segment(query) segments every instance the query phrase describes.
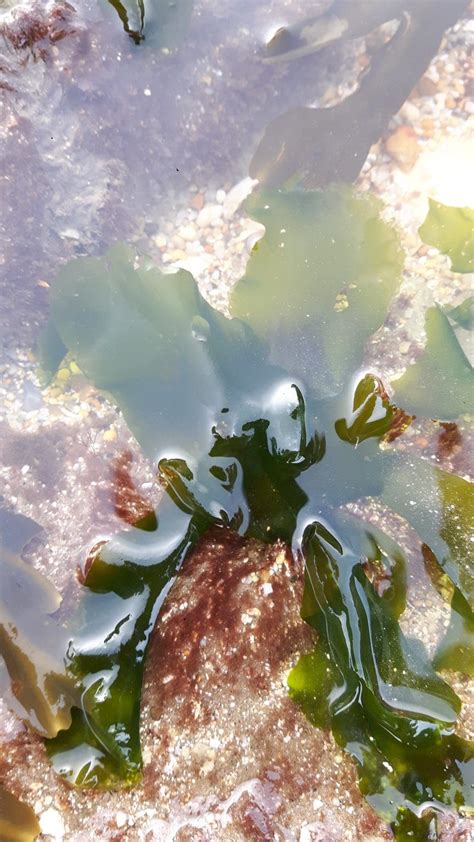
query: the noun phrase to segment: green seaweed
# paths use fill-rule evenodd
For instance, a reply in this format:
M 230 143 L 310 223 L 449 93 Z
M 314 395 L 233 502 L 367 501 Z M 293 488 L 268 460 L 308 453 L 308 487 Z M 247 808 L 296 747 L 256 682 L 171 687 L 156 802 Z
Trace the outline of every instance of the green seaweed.
M 33 842 L 40 833 L 40 826 L 32 809 L 26 804 L 18 799 L 11 793 L 2 786 L 0 786 L 0 837 L 3 842 Z
M 365 554 L 358 533 L 362 525 L 339 521 L 336 527 L 317 521 L 304 529 L 302 551 L 306 564 L 306 582 L 302 615 L 318 632 L 317 654 L 304 656 L 289 676 L 290 694 L 315 725 L 330 724 L 336 740 L 352 757 L 357 764 L 361 791 L 379 814 L 396 829 L 425 804 L 458 806 L 469 802 L 469 778 L 474 766 L 474 748 L 454 734 L 454 724 L 461 705 L 451 689 L 434 671 L 421 645 L 403 635 L 398 624 L 399 604 L 404 602 L 404 576 L 390 577 L 390 587 L 378 593 L 369 580 L 360 561 Z M 404 564 L 402 552 L 397 548 L 391 552 L 393 568 Z M 377 540 L 366 527 L 363 539 L 371 538 L 376 547 Z
M 336 39 L 353 37 L 392 17 L 399 19 L 399 26 L 393 37 L 378 50 L 371 60 L 370 68 L 361 79 L 357 90 L 333 107 L 295 107 L 279 115 L 267 127 L 250 163 L 250 175 L 266 186 L 275 187 L 298 183 L 309 188 L 324 187 L 334 182 L 352 182 L 357 178 L 372 145 L 380 139 L 391 117 L 399 111 L 436 53 L 446 28 L 453 25 L 468 5 L 468 0 L 437 0 L 435 15 L 431 3 L 407 0 L 403 3 L 359 0 L 336 1 L 326 16 L 315 22 L 303 36 L 303 43 L 292 41 L 286 57 L 291 57 L 291 44 L 296 55 L 312 51 L 311 44 L 317 45 L 326 31 L 325 37 L 330 38 L 331 27 Z M 285 52 L 285 41 L 283 37 L 283 56 Z M 346 19 L 347 26 L 339 25 Z
M 60 730 L 68 727 L 71 721 L 71 706 L 79 701 L 73 682 L 66 672 L 66 653 L 69 636 L 56 617 L 62 598 L 48 579 L 21 559 L 22 548 L 42 529 L 29 518 L 0 508 L 0 683 L 10 707 L 42 735 L 53 738 Z
M 264 191 L 250 198 L 247 209 L 267 228 L 231 298 L 232 319 L 225 319 L 205 302 L 188 272 L 165 275 L 120 245 L 101 258 L 79 258 L 63 268 L 51 290 L 51 321 L 62 342 L 86 376 L 121 408 L 132 432 L 153 461 L 166 495 L 158 510 L 102 547 L 88 569 L 81 604 L 71 626 L 68 671 L 81 693 L 70 725 L 46 744 L 55 769 L 71 783 L 84 787 L 129 785 L 139 778 L 141 767 L 138 725 L 143 668 L 149 638 L 164 600 L 185 558 L 212 524 L 267 542 L 283 539 L 307 563 L 303 616 L 319 634 L 315 652 L 303 657 L 290 676 L 290 691 L 313 723 L 330 727 L 357 764 L 362 792 L 379 814 L 391 823 L 398 838 L 425 839 L 438 811 L 464 809 L 470 798 L 471 748 L 454 733 L 461 702 L 434 670 L 421 643 L 404 637 L 398 621 L 405 608 L 407 571 L 402 550 L 379 529 L 342 509 L 347 503 L 379 500 L 413 525 L 425 558 L 432 558 L 436 590 L 445 579 L 454 610 L 473 593 L 466 520 L 473 492 L 465 480 L 440 470 L 429 460 L 406 455 L 390 443 L 412 420 L 388 394 L 389 384 L 363 368 L 364 343 L 383 321 L 401 280 L 402 256 L 396 233 L 380 219 L 377 204 L 345 187 L 322 192 Z M 428 339 L 440 359 L 452 353 L 449 334 L 440 330 Z M 453 365 L 442 395 L 458 400 L 458 367 Z M 420 365 L 415 373 L 422 396 L 424 369 Z M 430 396 L 427 417 L 435 417 Z
M 336 187 L 323 191 L 294 192 L 263 191 L 247 201 L 246 210 L 249 215 L 265 225 L 266 234 L 251 255 L 245 274 L 232 293 L 232 312 L 250 325 L 255 334 L 270 347 L 270 359 L 276 363 L 286 365 L 303 377 L 317 397 L 334 394 L 342 388 L 348 377 L 361 364 L 365 341 L 383 322 L 390 302 L 399 287 L 403 258 L 395 232 L 384 224 L 378 214 L 380 207 L 376 199 L 360 197 L 348 188 Z M 297 280 L 288 296 L 288 282 L 293 276 Z
M 396 400 L 410 413 L 427 415 L 433 418 L 448 420 L 474 412 L 474 371 L 463 351 L 448 318 L 439 307 L 428 308 L 425 321 L 426 343 L 420 356 L 393 385 Z M 439 348 L 444 349 L 440 355 Z
M 448 206 L 430 198 L 429 203 L 429 210 L 426 218 L 419 230 L 420 238 L 426 243 L 435 247 L 444 254 L 448 255 L 451 261 L 452 271 L 463 273 L 474 272 L 474 210 L 468 207 L 460 207 Z
M 410 0 L 380 0 L 376 3 L 371 0 L 334 0 L 325 14 L 307 18 L 292 25 L 280 27 L 272 37 L 267 45 L 266 55 L 264 59 L 267 63 L 272 63 L 297 59 L 322 49 L 330 44 L 358 38 L 368 34 L 377 27 L 393 19 L 399 19 L 411 6 Z
M 468 330 L 472 330 L 474 327 L 474 296 L 470 296 L 463 301 L 460 305 L 448 309 L 447 314 L 451 320 L 452 320 L 462 328 Z

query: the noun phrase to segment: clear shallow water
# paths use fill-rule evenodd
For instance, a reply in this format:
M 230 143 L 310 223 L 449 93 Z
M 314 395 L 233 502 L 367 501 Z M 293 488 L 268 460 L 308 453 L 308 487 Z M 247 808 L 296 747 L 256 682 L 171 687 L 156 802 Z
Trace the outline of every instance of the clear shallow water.
M 253 213 L 267 228 L 267 246 L 258 246 L 246 280 L 234 300 L 234 313 L 250 326 L 264 346 L 239 333 L 222 341 L 227 329 L 183 285 L 183 299 L 168 299 L 169 316 L 156 336 L 162 308 L 158 299 L 153 321 L 153 295 L 165 284 L 145 264 L 142 281 L 112 259 L 88 279 L 90 265 L 79 261 L 79 292 L 74 293 L 75 269 L 59 284 L 52 324 L 88 379 L 113 395 L 155 469 L 157 457 L 173 449 L 171 456 L 188 462 L 161 466 L 162 480 L 173 490 L 171 497 L 192 511 L 185 482 L 191 480 L 191 496 L 198 501 L 196 537 L 208 526 L 208 514 L 252 537 L 290 540 L 305 500 L 309 507 L 304 526 L 318 518 L 318 530 L 306 538 L 312 560 L 322 551 L 325 559 L 312 585 L 320 609 L 306 607 L 306 616 L 321 633 L 321 618 L 331 612 L 331 577 L 340 564 L 352 573 L 346 583 L 342 573 L 334 575 L 347 599 L 353 588 L 365 587 L 358 559 L 353 558 L 335 528 L 332 533 L 324 510 L 332 494 L 334 504 L 379 493 L 380 474 L 373 475 L 361 449 L 361 424 L 350 414 L 357 409 L 351 391 L 344 392 L 352 365 L 360 371 L 363 340 L 382 323 L 401 265 L 389 236 L 371 244 L 372 223 L 360 235 L 357 211 L 350 211 L 345 223 L 331 216 L 321 222 L 311 200 L 261 195 Z M 325 55 L 310 53 L 290 62 L 264 62 L 264 42 L 291 10 L 195 7 L 188 34 L 176 53 L 162 54 L 147 38 L 139 47 L 121 29 L 113 8 L 85 5 L 55 23 L 55 37 L 44 36 L 27 50 L 26 64 L 9 47 L 6 153 L 9 198 L 6 217 L 5 348 L 11 356 L 17 341 L 30 350 L 46 309 L 46 293 L 54 268 L 71 256 L 100 254 L 120 237 L 145 248 L 163 217 L 170 217 L 189 192 L 216 206 L 215 187 L 227 189 L 246 174 L 262 129 L 288 108 L 312 103 L 331 78 L 339 80 L 344 49 Z M 101 608 L 110 603 L 111 635 L 104 631 L 104 653 L 87 643 L 83 654 L 74 657 L 73 674 L 89 674 L 88 656 L 102 660 L 118 654 L 133 660 L 135 694 L 129 699 L 135 716 L 139 700 L 141 657 L 158 606 L 154 602 L 161 574 L 149 583 L 139 571 L 134 593 L 124 596 L 131 583 L 121 574 Z M 421 477 L 421 523 L 433 521 L 425 539 L 432 550 L 444 528 L 441 547 L 447 538 L 446 490 L 428 461 L 387 483 L 387 502 L 409 520 L 416 479 Z M 126 711 L 114 737 L 99 742 L 110 754 L 104 776 L 115 775 L 116 750 L 132 778 L 140 765 L 136 717 L 131 727 Z M 82 748 L 80 769 L 69 753 L 84 734 L 77 714 L 71 737 L 66 731 L 57 766 L 67 777 L 96 781 Z M 94 697 L 90 714 L 103 726 L 115 715 L 116 666 L 99 686 L 87 684 Z M 442 418 L 457 418 L 458 388 L 452 391 L 454 361 L 441 353 L 430 390 L 444 383 Z M 276 441 L 282 453 L 271 452 L 272 440 L 257 429 L 247 457 L 238 438 L 246 423 L 276 412 Z M 279 458 L 305 469 L 310 455 L 327 467 L 299 487 L 278 475 Z M 98 556 L 90 574 L 89 588 L 105 589 L 100 576 L 125 560 L 120 541 Z M 316 441 L 332 441 L 325 459 L 322 446 L 311 451 L 311 441 L 290 430 L 313 399 L 323 404 L 310 410 Z M 237 437 L 212 468 L 199 456 L 208 451 L 210 427 L 217 424 L 223 439 Z M 343 652 L 329 635 L 335 660 L 356 659 L 357 626 L 364 621 L 350 616 Z M 448 690 L 435 690 L 429 705 L 414 693 L 401 707 L 417 706 L 421 717 L 435 717 L 433 698 L 449 693 L 442 718 L 452 719 L 452 699 Z M 280 400 L 285 374 L 301 385 L 302 403 Z M 138 661 L 126 647 L 135 642 L 129 620 L 136 613 L 139 636 Z M 402 406 L 409 411 L 425 381 L 415 379 L 415 398 L 406 386 Z M 463 570 L 464 549 L 456 562 L 442 558 L 456 586 L 459 561 Z M 354 672 L 366 687 L 374 682 L 363 662 Z M 389 588 L 400 589 L 400 582 L 389 584 L 398 563 L 383 572 Z M 437 342 L 446 322 L 434 316 L 434 341 Z M 237 490 L 228 512 L 219 495 Z M 171 559 L 165 589 L 182 557 Z M 369 618 L 381 643 L 384 623 Z M 341 744 L 347 744 L 347 726 L 336 726 Z M 367 438 L 378 439 L 388 431 L 371 428 Z M 341 393 L 344 407 L 323 402 Z M 358 52 L 354 45 L 347 47 L 349 68 Z M 112 688 L 111 704 L 101 708 L 104 695 Z M 333 573 L 322 575 L 332 552 Z M 297 555 L 305 532 L 294 538 Z M 287 495 L 297 502 L 290 517 Z M 260 489 L 254 466 L 262 464 Z M 288 298 L 288 282 L 299 281 Z M 372 297 L 366 283 L 379 285 Z M 337 455 L 344 440 L 346 459 Z M 312 292 L 313 276 L 318 279 L 316 296 Z M 137 551 L 142 564 L 148 551 Z

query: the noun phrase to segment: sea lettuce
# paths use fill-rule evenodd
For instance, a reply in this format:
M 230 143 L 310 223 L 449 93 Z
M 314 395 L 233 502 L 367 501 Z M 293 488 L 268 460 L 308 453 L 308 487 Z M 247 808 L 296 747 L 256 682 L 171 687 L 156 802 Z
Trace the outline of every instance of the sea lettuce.
M 429 210 L 426 218 L 419 230 L 420 237 L 426 243 L 435 247 L 450 258 L 453 271 L 463 273 L 474 272 L 474 210 L 468 207 L 461 207 L 449 206 L 430 198 L 429 203 Z
M 454 614 L 448 644 L 439 644 L 436 666 L 445 667 L 454 645 L 466 650 L 464 605 L 472 594 L 471 545 L 466 536 L 473 489 L 465 480 L 441 470 L 430 460 L 406 454 L 392 443 L 411 424 L 414 401 L 390 397 L 390 383 L 363 368 L 364 343 L 382 323 L 401 280 L 402 255 L 396 232 L 380 219 L 377 204 L 342 186 L 325 191 L 263 191 L 250 198 L 249 212 L 267 226 L 264 238 L 255 246 L 245 275 L 233 289 L 230 320 L 211 309 L 186 271 L 165 275 L 120 245 L 101 258 L 80 258 L 63 267 L 51 291 L 51 329 L 88 378 L 120 407 L 132 431 L 154 464 L 166 495 L 160 507 L 100 549 L 87 571 L 83 599 L 70 627 L 68 674 L 81 694 L 70 725 L 46 743 L 54 767 L 71 783 L 84 787 L 129 785 L 139 778 L 141 766 L 138 726 L 143 666 L 150 634 L 164 599 L 187 555 L 212 524 L 267 542 L 283 539 L 306 564 L 303 616 L 319 635 L 313 654 L 304 655 L 289 677 L 291 693 L 314 724 L 329 726 L 357 764 L 362 792 L 400 838 L 422 839 L 438 809 L 465 809 L 470 796 L 471 747 L 454 733 L 460 700 L 436 672 L 420 642 L 404 637 L 398 622 L 406 603 L 407 564 L 401 549 L 373 524 L 344 512 L 347 503 L 380 501 L 414 526 L 424 558 L 431 559 L 436 591 L 443 576 Z M 442 418 L 449 400 L 458 408 L 465 372 L 445 330 L 429 332 L 426 355 L 451 361 L 441 391 L 425 390 L 426 365 L 413 366 L 411 390 L 419 399 L 418 414 Z M 463 640 L 457 638 L 460 616 Z

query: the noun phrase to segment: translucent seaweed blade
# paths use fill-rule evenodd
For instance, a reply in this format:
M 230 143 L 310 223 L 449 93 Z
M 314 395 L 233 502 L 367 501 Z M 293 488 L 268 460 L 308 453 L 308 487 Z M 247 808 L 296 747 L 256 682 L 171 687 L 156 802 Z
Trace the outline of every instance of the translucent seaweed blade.
M 436 558 L 443 571 L 459 590 L 469 605 L 474 606 L 474 561 L 472 537 L 474 529 L 474 486 L 462 477 L 442 471 L 423 459 L 411 457 L 410 462 L 395 460 L 388 471 L 382 495 L 382 499 L 388 507 L 402 516 L 413 526 L 419 536 L 421 545 L 426 545 Z
M 359 197 L 346 187 L 327 191 L 301 192 L 264 191 L 251 197 L 245 208 L 252 217 L 265 225 L 266 233 L 253 250 L 245 275 L 234 288 L 231 301 L 231 313 L 249 324 L 258 337 L 269 345 L 271 361 L 293 372 L 297 371 L 316 397 L 333 394 L 341 389 L 348 377 L 361 362 L 365 341 L 384 320 L 391 300 L 398 288 L 403 260 L 396 233 L 379 219 L 379 205 L 371 199 Z
M 280 27 L 267 45 L 267 53 L 264 61 L 271 63 L 298 59 L 337 41 L 344 41 L 357 38 L 367 34 L 380 25 L 401 16 L 407 7 L 408 0 L 386 0 L 376 3 L 371 0 L 336 0 L 325 14 L 305 19 L 289 27 Z
M 426 218 L 419 230 L 419 235 L 424 242 L 439 249 L 442 253 L 448 255 L 451 261 L 452 271 L 463 273 L 474 272 L 474 210 L 468 207 L 459 207 L 447 206 L 430 198 L 429 203 L 429 210 Z
M 227 319 L 208 305 L 201 296 L 191 275 L 183 270 L 166 276 L 155 268 L 136 268 L 133 252 L 123 246 L 116 246 L 103 258 L 84 258 L 73 261 L 61 270 L 52 289 L 51 304 L 51 319 L 53 327 L 84 373 L 96 387 L 110 393 L 122 410 L 131 429 L 148 454 L 155 460 L 165 453 L 176 456 L 184 453 L 195 459 L 212 445 L 211 429 L 217 413 L 233 399 L 234 394 L 261 388 L 267 374 L 262 360 L 263 352 L 245 327 Z
M 462 328 L 466 330 L 472 330 L 474 327 L 474 296 L 468 296 L 462 303 L 455 307 L 446 309 L 447 314 L 451 320 L 452 320 Z
M 315 45 L 322 38 L 343 38 L 352 31 L 364 29 L 364 19 L 381 17 L 387 11 L 386 21 L 392 16 L 400 19 L 400 24 L 393 38 L 382 46 L 372 59 L 369 71 L 362 77 L 359 89 L 341 102 L 329 108 L 295 107 L 276 117 L 267 127 L 250 164 L 250 175 L 269 187 L 282 187 L 297 182 L 308 188 L 325 187 L 333 183 L 352 182 L 357 178 L 371 148 L 380 138 L 391 117 L 399 111 L 436 53 L 446 28 L 453 25 L 467 7 L 469 0 L 437 0 L 436 15 L 432 14 L 431 4 L 417 0 L 405 0 L 402 10 L 399 4 L 368 0 L 346 0 L 332 6 L 324 23 L 314 22 L 313 34 L 309 25 L 308 37 Z M 305 35 L 300 33 L 292 40 L 290 32 L 290 48 L 305 50 Z
M 60 595 L 46 578 L 23 561 L 20 555 L 23 544 L 42 529 L 28 518 L 0 510 L 0 683 L 9 706 L 34 729 L 44 736 L 52 736 L 71 722 L 70 709 L 77 696 L 73 681 L 66 674 L 67 631 L 54 616 L 61 603 Z
M 463 351 L 448 318 L 439 307 L 433 307 L 427 311 L 425 324 L 426 334 L 426 344 L 418 360 L 408 368 L 400 378 L 392 382 L 396 402 L 410 413 L 438 419 L 454 419 L 462 415 L 474 412 L 474 371 Z
M 91 381 L 109 394 L 122 409 L 132 430 L 154 460 L 167 495 L 159 511 L 103 547 L 87 573 L 86 586 L 73 632 L 69 668 L 82 693 L 70 726 L 47 744 L 56 769 L 77 786 L 123 786 L 138 780 L 141 764 L 138 729 L 142 673 L 150 632 L 176 573 L 199 537 L 214 523 L 266 542 L 281 539 L 306 556 L 308 575 L 302 614 L 319 633 L 319 648 L 293 675 L 293 690 L 314 724 L 330 723 L 336 737 L 358 764 L 362 791 L 380 814 L 392 823 L 400 840 L 407 827 L 420 836 L 426 824 L 422 811 L 464 806 L 470 749 L 453 734 L 460 701 L 432 667 L 422 646 L 403 636 L 398 620 L 405 607 L 407 574 L 402 552 L 378 529 L 339 512 L 344 504 L 376 497 L 415 526 L 425 553 L 431 551 L 450 588 L 466 600 L 472 588 L 466 550 L 469 499 L 465 481 L 387 445 L 413 421 L 389 397 L 380 377 L 360 371 L 365 341 L 382 323 L 399 285 L 403 257 L 395 233 L 380 220 L 378 205 L 345 187 L 323 191 L 265 191 L 250 198 L 248 211 L 266 226 L 266 233 L 252 253 L 247 272 L 233 293 L 234 320 L 224 319 L 202 299 L 191 276 L 182 271 L 171 276 L 137 263 L 132 252 L 117 246 L 102 260 L 79 260 L 64 268 L 52 292 L 52 319 L 59 336 Z

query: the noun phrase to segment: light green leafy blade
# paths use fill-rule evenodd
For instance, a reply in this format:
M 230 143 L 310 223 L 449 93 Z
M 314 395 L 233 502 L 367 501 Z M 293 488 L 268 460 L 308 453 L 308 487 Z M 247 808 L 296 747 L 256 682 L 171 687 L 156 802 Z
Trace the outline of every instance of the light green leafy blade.
M 425 325 L 427 339 L 425 347 L 417 361 L 407 368 L 406 372 L 398 379 L 392 382 L 395 402 L 405 410 L 412 414 L 444 420 L 455 419 L 461 415 L 474 412 L 474 372 L 459 343 L 448 318 L 439 307 L 432 307 L 427 311 Z
M 450 257 L 453 272 L 467 273 L 474 271 L 474 210 L 467 207 L 456 207 L 445 205 L 430 198 L 428 215 L 419 230 L 420 237 L 426 244 L 431 245 Z
M 463 301 L 460 305 L 446 310 L 448 316 L 461 327 L 467 330 L 472 330 L 474 327 L 474 296 L 470 296 Z
M 428 547 L 451 582 L 460 592 L 469 605 L 474 606 L 474 556 L 472 538 L 474 531 L 474 485 L 461 477 L 435 468 L 429 462 L 412 456 L 409 461 L 396 460 L 387 476 L 381 497 L 385 504 L 404 518 L 414 527 L 423 545 Z
M 231 313 L 249 324 L 258 337 L 269 344 L 271 361 L 304 378 L 316 397 L 331 395 L 338 391 L 361 361 L 366 340 L 383 323 L 391 300 L 398 288 L 403 260 L 396 233 L 379 218 L 379 204 L 371 198 L 358 196 L 351 189 L 342 187 L 321 191 L 263 191 L 252 196 L 247 202 L 246 209 L 249 215 L 265 225 L 266 233 L 253 250 L 245 275 L 234 288 L 231 301 Z
M 208 305 L 202 297 L 192 276 L 184 270 L 165 275 L 154 267 L 137 267 L 134 262 L 134 253 L 125 246 L 117 245 L 102 258 L 81 258 L 68 264 L 60 271 L 51 292 L 51 328 L 74 357 L 81 370 L 96 387 L 109 393 L 122 410 L 131 429 L 147 453 L 156 460 L 162 452 L 197 454 L 210 448 L 212 424 L 216 411 L 227 405 L 233 389 L 239 389 L 244 382 L 249 390 L 259 383 L 253 362 L 263 358 L 243 324 L 227 319 Z
M 433 662 L 434 666 L 437 670 L 454 670 L 468 675 L 474 679 L 474 614 L 462 598 L 460 592 L 456 589 L 451 605 L 451 612 L 449 624 L 444 636 L 437 646 Z
M 66 655 L 68 639 L 65 629 L 54 616 L 61 604 L 61 597 L 52 584 L 38 571 L 22 560 L 20 553 L 22 548 L 41 528 L 29 518 L 0 509 L 0 685 L 9 707 L 23 720 L 42 735 L 51 737 L 71 723 L 70 710 L 76 696 L 73 682 L 66 674 Z

